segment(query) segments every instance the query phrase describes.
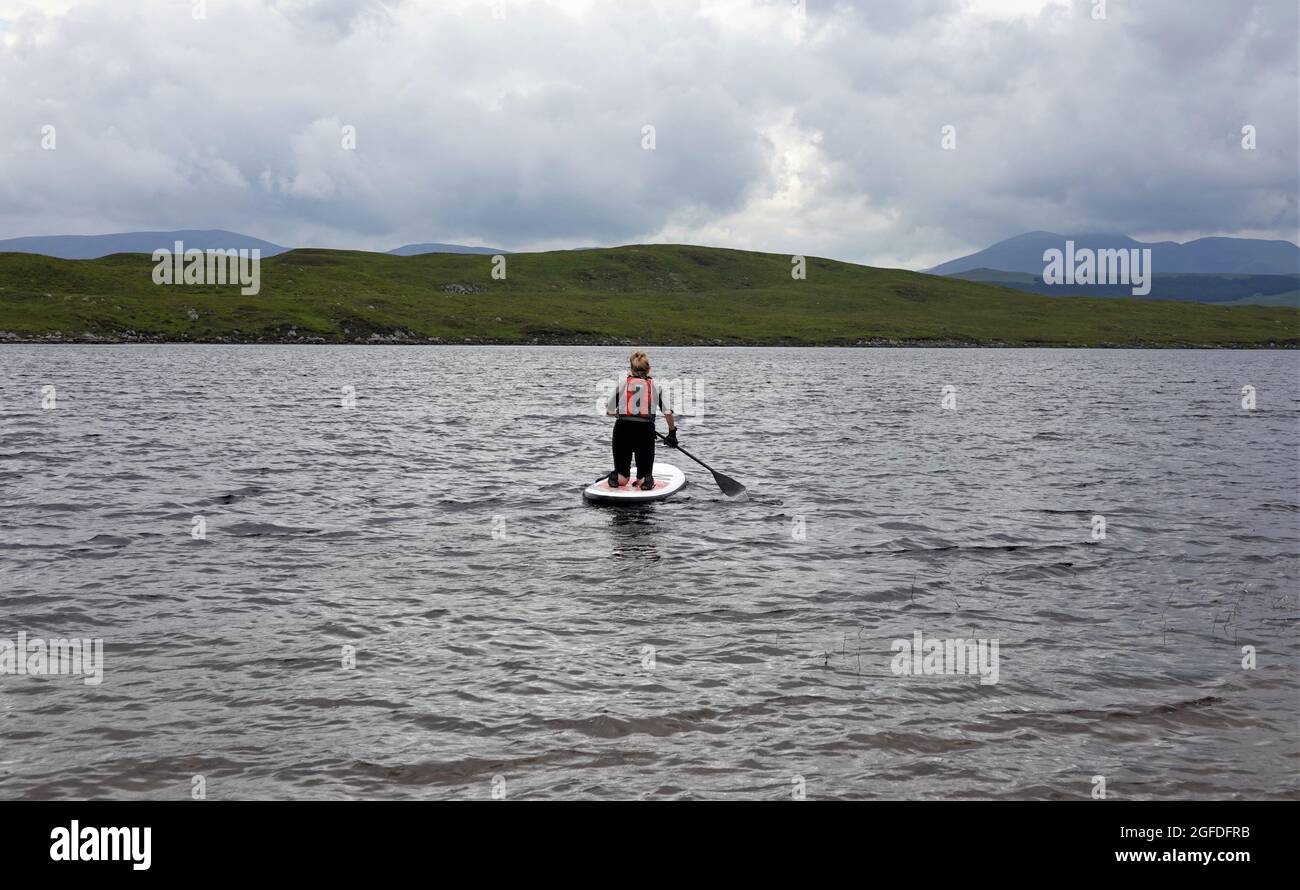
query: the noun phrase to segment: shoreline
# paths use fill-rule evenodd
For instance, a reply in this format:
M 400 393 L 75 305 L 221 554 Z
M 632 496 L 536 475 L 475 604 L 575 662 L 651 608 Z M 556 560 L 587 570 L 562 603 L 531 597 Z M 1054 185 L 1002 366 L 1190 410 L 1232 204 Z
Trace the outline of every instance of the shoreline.
M 877 338 L 852 341 L 809 342 L 796 340 L 749 341 L 702 338 L 687 340 L 634 340 L 627 338 L 532 338 L 524 340 L 465 338 L 458 340 L 419 337 L 414 335 L 372 336 L 365 339 L 327 339 L 320 337 L 290 337 L 245 339 L 221 337 L 180 339 L 163 336 L 138 335 L 131 337 L 112 338 L 93 335 L 67 336 L 60 332 L 26 336 L 0 330 L 0 345 L 288 345 L 311 346 L 433 346 L 467 347 L 486 346 L 629 347 L 787 348 L 865 349 L 876 348 L 1019 349 L 1061 349 L 1222 350 L 1287 351 L 1300 349 L 1300 340 L 1263 343 L 1208 344 L 1204 343 L 1156 343 L 1139 341 L 1102 343 L 971 341 L 951 339 L 899 339 Z

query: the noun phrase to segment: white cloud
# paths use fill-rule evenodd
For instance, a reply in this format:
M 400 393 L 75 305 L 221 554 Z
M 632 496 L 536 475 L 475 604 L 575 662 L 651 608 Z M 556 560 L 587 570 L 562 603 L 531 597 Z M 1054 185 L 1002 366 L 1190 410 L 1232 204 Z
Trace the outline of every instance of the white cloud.
M 970 15 L 997 20 L 1008 20 L 1019 18 L 1035 17 L 1046 11 L 1059 12 L 1068 10 L 1070 5 L 1069 0 L 964 0 L 963 11 Z

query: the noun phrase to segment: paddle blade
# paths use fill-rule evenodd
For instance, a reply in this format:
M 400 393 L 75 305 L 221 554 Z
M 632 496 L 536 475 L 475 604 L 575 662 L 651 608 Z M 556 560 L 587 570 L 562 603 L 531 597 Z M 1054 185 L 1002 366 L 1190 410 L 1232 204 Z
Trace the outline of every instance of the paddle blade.
M 716 471 L 711 471 L 716 482 L 723 493 L 729 497 L 735 497 L 745 493 L 746 489 L 744 485 L 729 477 Z

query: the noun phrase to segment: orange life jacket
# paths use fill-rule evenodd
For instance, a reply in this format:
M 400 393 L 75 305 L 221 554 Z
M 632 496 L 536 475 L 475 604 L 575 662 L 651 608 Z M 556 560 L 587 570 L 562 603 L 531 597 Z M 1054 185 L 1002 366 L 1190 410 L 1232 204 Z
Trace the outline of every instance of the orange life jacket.
M 629 376 L 625 379 L 622 405 L 620 416 L 654 417 L 654 405 L 653 401 L 654 391 L 652 378 L 644 378 Z

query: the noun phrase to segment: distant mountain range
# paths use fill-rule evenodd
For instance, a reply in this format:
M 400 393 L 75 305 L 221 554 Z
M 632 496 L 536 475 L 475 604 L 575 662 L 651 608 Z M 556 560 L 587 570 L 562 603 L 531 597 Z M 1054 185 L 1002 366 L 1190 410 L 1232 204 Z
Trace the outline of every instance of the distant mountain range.
M 1300 247 L 1288 241 L 1214 237 L 1185 242 L 1141 242 L 1124 235 L 1106 234 L 1064 235 L 1042 231 L 1023 234 L 1000 242 L 974 254 L 947 262 L 926 271 L 936 274 L 1050 296 L 1133 297 L 1133 288 L 1126 284 L 1048 284 L 1043 279 L 1046 263 L 1042 257 L 1047 250 L 1065 251 L 1067 240 L 1073 242 L 1076 253 L 1083 249 L 1151 249 L 1151 290 L 1143 299 L 1230 304 L 1300 306 Z
M 186 249 L 210 250 L 259 249 L 264 258 L 287 252 L 289 248 L 253 237 L 224 230 L 175 230 L 130 232 L 95 235 L 72 235 L 34 236 L 0 240 L 0 253 L 8 252 L 38 254 L 63 259 L 94 259 L 118 253 L 150 253 L 159 248 L 171 249 L 176 241 L 182 241 Z M 421 243 L 402 246 L 387 252 L 394 255 L 407 256 L 434 253 L 474 254 L 489 254 L 506 253 L 500 249 L 438 243 Z
M 1009 238 L 976 253 L 946 262 L 925 271 L 940 275 L 951 275 L 981 269 L 1042 275 L 1045 264 L 1042 254 L 1049 249 L 1064 249 L 1066 240 L 1073 240 L 1076 249 L 1151 248 L 1152 270 L 1158 274 L 1183 273 L 1211 273 L 1256 275 L 1279 274 L 1300 274 L 1300 247 L 1288 241 L 1217 237 L 1204 238 L 1184 243 L 1172 242 L 1141 242 L 1125 235 L 1113 234 L 1091 234 L 1065 235 L 1043 231 L 1036 231 Z
M 1157 274 L 1152 275 L 1151 290 L 1143 299 L 1212 303 L 1226 305 L 1300 306 L 1300 275 L 1243 275 L 1208 273 Z M 1132 298 L 1131 287 L 1125 284 L 1085 285 L 1046 284 L 1040 275 L 982 268 L 946 276 L 952 278 L 998 285 L 1026 292 L 1059 297 L 1079 296 Z
M 187 249 L 261 249 L 263 258 L 285 252 L 288 248 L 249 236 L 222 230 L 176 230 L 131 232 L 97 235 L 34 236 L 0 240 L 0 252 L 32 253 L 65 259 L 94 259 L 118 253 L 150 253 L 161 248 L 171 250 L 176 241 L 182 241 Z
M 1063 250 L 1068 239 L 1079 249 L 1152 249 L 1152 288 L 1146 299 L 1233 304 L 1300 306 L 1300 247 L 1288 241 L 1214 237 L 1182 243 L 1168 242 L 1145 243 L 1121 234 L 1064 235 L 1039 230 L 1007 239 L 986 249 L 933 267 L 927 272 L 1051 296 L 1132 297 L 1132 287 L 1112 284 L 1069 285 L 1044 283 L 1044 252 L 1051 249 Z M 240 233 L 223 230 L 178 230 L 89 235 L 37 236 L 0 240 L 0 252 L 37 254 L 64 259 L 94 259 L 120 253 L 149 253 L 181 241 L 187 249 L 259 249 L 266 259 L 291 249 Z M 390 255 L 461 254 L 487 255 L 507 252 L 497 248 L 430 242 L 403 245 L 386 252 Z
M 406 256 L 436 253 L 471 254 L 485 254 L 489 255 L 504 254 L 509 252 L 497 248 L 481 247 L 439 243 L 422 243 L 405 245 L 386 252 L 391 255 Z

